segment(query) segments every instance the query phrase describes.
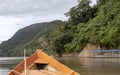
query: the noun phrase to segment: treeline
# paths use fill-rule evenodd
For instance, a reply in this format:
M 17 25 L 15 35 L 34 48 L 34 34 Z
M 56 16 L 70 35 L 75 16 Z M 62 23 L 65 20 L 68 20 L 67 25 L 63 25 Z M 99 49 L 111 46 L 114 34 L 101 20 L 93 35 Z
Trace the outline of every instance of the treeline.
M 60 57 L 61 56 L 64 54 L 68 54 L 72 53 L 77 52 L 79 53 L 88 43 L 90 44 L 97 45 L 102 49 L 120 49 L 120 0 L 97 0 L 97 4 L 91 6 L 91 0 L 78 0 L 78 4 L 70 9 L 65 15 L 69 17 L 68 21 L 63 22 L 61 21 L 55 21 L 45 24 L 47 23 L 42 23 L 44 24 L 40 27 L 38 24 L 36 28 L 30 28 L 35 26 L 36 25 L 31 26 L 27 31 L 26 28 L 17 32 L 14 37 L 7 41 L 8 42 L 3 42 L 0 46 L 0 55 L 3 56 L 23 56 L 23 50 L 26 49 L 27 51 L 27 55 L 28 55 L 32 54 L 35 50 L 39 48 L 44 50 L 47 53 L 52 55 L 57 53 Z M 25 33 L 22 31 L 26 31 Z M 22 34 L 17 34 L 20 33 Z M 13 43 L 15 44 L 10 44 Z
M 79 52 L 85 47 L 85 45 L 89 43 L 95 45 L 93 44 L 100 46 L 101 49 L 120 49 L 120 0 L 97 0 L 97 4 L 93 5 L 95 6 L 90 6 L 91 1 L 89 0 L 80 0 L 76 6 L 71 8 L 69 12 L 65 14 L 69 17 L 69 18 L 67 22 L 63 23 L 65 24 L 61 26 L 62 27 L 56 29 L 52 34 L 53 34 L 53 40 L 52 42 L 53 48 L 61 57 L 62 53 L 66 53 Z

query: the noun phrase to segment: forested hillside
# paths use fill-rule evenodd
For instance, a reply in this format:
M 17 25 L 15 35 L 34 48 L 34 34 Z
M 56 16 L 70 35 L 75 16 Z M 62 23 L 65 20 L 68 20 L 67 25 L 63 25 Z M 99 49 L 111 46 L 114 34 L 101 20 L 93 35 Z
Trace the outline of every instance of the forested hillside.
M 49 22 L 38 23 L 34 24 L 21 29 L 16 32 L 12 38 L 11 38 L 7 41 L 2 42 L 0 45 L 0 56 L 22 56 L 23 54 L 23 50 L 27 48 L 27 49 L 32 50 L 36 49 L 37 46 L 36 41 L 37 40 L 34 40 L 37 36 L 42 37 L 44 36 L 45 37 L 48 39 L 47 35 L 48 36 L 49 36 L 50 30 L 51 29 L 53 28 L 54 29 L 53 25 L 57 23 L 62 23 L 62 21 L 58 20 Z M 37 48 L 41 48 L 40 46 Z M 30 46 L 27 45 L 31 44 L 30 45 Z M 30 53 L 30 52 L 31 51 L 27 52 Z
M 97 4 L 91 6 L 91 0 L 78 0 L 78 4 L 70 9 L 65 15 L 69 17 L 69 19 L 68 20 L 64 22 L 58 21 L 54 21 L 53 25 L 51 25 L 51 22 L 49 23 L 39 23 L 44 25 L 40 26 L 41 27 L 33 27 L 38 25 L 40 24 L 30 26 L 20 30 L 10 39 L 6 42 L 3 42 L 0 46 L 0 50 L 2 54 L 0 54 L 2 56 L 22 56 L 23 54 L 23 50 L 26 49 L 29 56 L 35 49 L 40 48 L 42 49 L 49 54 L 56 54 L 56 53 L 60 56 L 62 56 L 64 54 L 68 54 L 76 52 L 81 52 L 85 46 L 89 43 L 90 44 L 99 46 L 102 49 L 120 49 L 120 0 L 97 0 Z M 50 24 L 51 26 L 52 27 L 47 26 Z M 22 53 L 17 53 L 20 51 Z
M 120 0 L 97 0 L 97 4 L 93 5 L 95 6 L 90 6 L 90 0 L 80 0 L 76 6 L 71 8 L 69 12 L 65 14 L 69 17 L 69 19 L 65 24 L 65 25 L 62 29 L 58 29 L 53 33 L 54 37 L 53 42 L 53 48 L 60 56 L 63 53 L 70 53 L 77 52 L 81 52 L 82 49 L 89 43 L 91 44 L 100 46 L 101 49 L 120 49 Z

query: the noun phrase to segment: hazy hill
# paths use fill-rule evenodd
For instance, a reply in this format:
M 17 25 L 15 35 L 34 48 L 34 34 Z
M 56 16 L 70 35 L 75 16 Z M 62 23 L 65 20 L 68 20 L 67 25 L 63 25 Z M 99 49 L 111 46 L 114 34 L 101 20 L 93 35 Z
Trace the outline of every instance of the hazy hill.
M 47 22 L 33 24 L 24 28 L 21 29 L 16 32 L 12 38 L 11 38 L 7 41 L 2 42 L 0 45 L 0 56 L 14 56 L 14 52 L 15 52 L 18 50 L 15 51 L 15 49 L 22 46 L 26 43 L 31 42 L 29 41 L 33 40 L 33 38 L 37 35 L 39 34 L 37 33 L 41 34 L 39 33 L 44 33 L 44 31 L 51 27 L 53 25 L 58 22 L 62 22 L 58 20 L 55 21 Z M 46 32 L 48 31 L 45 32 L 47 33 L 50 31 Z
M 66 15 L 67 16 L 69 17 L 68 21 L 63 22 L 59 21 L 55 21 L 46 23 L 40 23 L 30 26 L 29 26 L 18 31 L 12 38 L 7 41 L 2 43 L 0 46 L 0 50 L 1 56 L 23 56 L 23 50 L 26 49 L 29 56 L 35 49 L 40 48 L 41 48 L 50 54 L 54 52 L 61 56 L 64 54 L 78 53 L 82 51 L 89 43 L 92 47 L 94 45 L 99 47 L 101 50 L 104 49 L 108 50 L 115 49 L 120 49 L 120 7 L 120 0 L 97 0 L 97 4 L 93 5 L 95 6 L 90 6 L 90 0 L 80 0 L 77 5 L 71 8 Z

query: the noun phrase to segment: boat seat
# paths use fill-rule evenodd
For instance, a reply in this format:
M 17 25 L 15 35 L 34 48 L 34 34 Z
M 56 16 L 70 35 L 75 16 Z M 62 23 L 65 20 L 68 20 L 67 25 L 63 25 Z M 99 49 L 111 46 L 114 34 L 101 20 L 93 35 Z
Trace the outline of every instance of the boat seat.
M 66 75 L 62 73 L 63 72 L 57 71 L 52 71 L 40 70 L 42 72 L 47 73 L 53 75 Z
M 50 71 L 42 70 L 28 70 L 27 73 L 27 75 L 65 75 L 63 73 Z M 25 73 L 25 71 L 24 71 L 19 75 L 24 75 Z

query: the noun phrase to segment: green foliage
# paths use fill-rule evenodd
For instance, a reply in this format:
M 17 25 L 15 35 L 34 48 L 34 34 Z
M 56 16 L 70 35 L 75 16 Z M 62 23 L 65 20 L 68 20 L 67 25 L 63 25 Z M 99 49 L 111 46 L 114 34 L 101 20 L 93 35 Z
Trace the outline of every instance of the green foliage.
M 1 56 L 23 56 L 24 53 L 23 52 L 24 49 L 28 50 L 27 51 L 27 55 L 29 55 L 34 52 L 34 50 L 38 49 L 42 49 L 45 50 L 49 55 L 51 51 L 50 52 L 49 45 L 50 43 L 49 42 L 50 38 L 49 40 L 50 35 L 50 31 L 54 29 L 53 24 L 60 23 L 62 23 L 62 21 L 57 20 L 55 21 L 47 22 L 34 24 L 30 26 L 24 27 L 26 28 L 21 29 L 15 33 L 15 34 L 12 38 L 7 41 L 3 42 L 0 46 L 0 52 L 1 50 L 0 55 Z
M 45 52 L 49 54 L 53 54 L 57 53 L 60 56 L 62 56 L 62 54 L 67 54 L 75 52 L 79 52 L 84 48 L 87 43 L 94 44 L 100 46 L 101 49 L 120 49 L 120 0 L 97 0 L 97 4 L 93 6 L 90 6 L 90 0 L 79 0 L 77 5 L 71 8 L 70 11 L 65 15 L 69 16 L 69 17 L 68 21 L 64 22 L 59 21 L 55 21 L 46 23 L 39 23 L 22 29 L 17 32 L 12 38 L 7 41 L 3 42 L 0 46 L 0 56 L 23 56 L 23 51 L 25 48 L 28 52 L 27 56 L 33 53 L 35 49 L 39 48 L 44 50 Z
M 97 6 L 91 7 L 90 4 L 90 0 L 81 0 L 79 4 L 76 6 L 70 9 L 69 13 L 68 11 L 68 15 L 70 18 L 69 19 L 73 25 L 77 25 L 77 24 L 85 22 L 86 22 L 90 21 L 88 20 L 94 18 L 96 16 Z
M 103 3 L 101 6 L 100 5 L 98 11 L 99 11 L 97 16 L 92 19 L 86 23 L 85 24 L 81 24 L 81 22 L 78 27 L 78 34 L 77 32 L 78 37 L 76 37 L 82 39 L 83 37 L 83 42 L 80 43 L 85 44 L 86 42 L 89 43 L 96 44 L 101 46 L 101 48 L 112 49 L 118 49 L 119 45 L 120 40 L 119 42 L 120 32 L 119 34 L 120 23 L 118 19 L 119 16 L 118 16 L 120 13 L 119 14 L 120 9 L 117 7 L 120 7 L 119 3 L 120 3 L 119 1 L 113 2 L 115 1 L 109 0 L 111 1 L 106 1 L 104 5 Z
M 120 11 L 119 13 L 120 9 L 120 1 L 118 0 L 112 1 L 114 0 L 98 0 L 98 4 L 93 6 L 94 7 L 87 7 L 89 10 L 84 10 L 85 14 L 86 12 L 88 16 L 83 16 L 85 17 L 79 16 L 82 15 L 83 14 L 82 12 L 84 11 L 78 11 L 78 9 L 86 8 L 86 6 L 87 6 L 88 6 L 89 2 L 88 0 L 81 0 L 79 4 L 71 9 L 69 13 L 70 19 L 69 24 L 70 22 L 71 29 L 74 33 L 74 39 L 69 43 L 65 45 L 65 49 L 67 53 L 76 52 L 80 52 L 84 47 L 87 43 L 96 44 L 94 45 L 98 45 L 102 48 L 100 49 L 119 49 L 120 47 Z M 86 5 L 84 8 L 83 6 L 82 8 L 82 3 L 83 3 L 86 2 Z M 88 14 L 88 11 L 93 13 Z M 93 16 L 91 18 L 91 15 L 95 15 Z M 77 14 L 81 14 L 79 15 Z
M 56 38 L 53 40 L 53 49 L 55 49 L 57 53 L 61 56 L 63 52 L 64 54 L 66 52 L 65 49 L 65 45 L 72 41 L 73 37 L 74 36 L 72 36 L 68 33 L 67 33 L 63 35 L 60 35 Z
M 63 53 L 66 53 L 65 49 L 65 45 L 72 41 L 73 37 L 74 36 L 70 34 L 74 34 L 70 31 L 69 32 L 69 27 L 66 25 L 69 24 L 65 22 L 61 24 L 56 24 L 56 27 L 51 34 L 53 35 L 51 35 L 52 41 L 51 46 L 52 44 L 52 49 L 55 50 L 56 53 L 60 56 L 62 56 Z

